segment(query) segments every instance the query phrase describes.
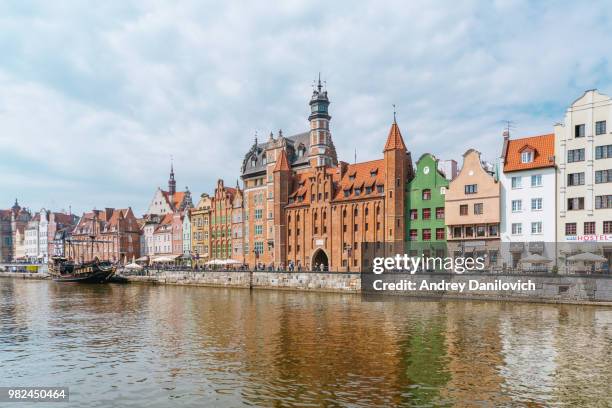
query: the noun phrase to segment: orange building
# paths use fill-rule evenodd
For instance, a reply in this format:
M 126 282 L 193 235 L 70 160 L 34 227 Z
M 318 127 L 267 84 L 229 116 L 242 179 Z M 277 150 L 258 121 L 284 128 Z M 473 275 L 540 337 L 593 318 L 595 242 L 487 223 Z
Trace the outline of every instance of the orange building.
M 256 141 L 245 157 L 242 167 L 242 178 L 244 183 L 243 226 L 243 255 L 245 263 L 252 267 L 258 264 L 276 268 L 292 266 L 297 269 L 327 269 L 335 271 L 358 270 L 369 262 L 360 252 L 362 243 L 389 243 L 404 245 L 404 217 L 405 187 L 413 172 L 410 154 L 407 150 L 398 125 L 394 120 L 384 146 L 383 159 L 353 164 L 338 162 L 329 127 L 330 117 L 328 109 L 330 102 L 319 81 L 310 101 L 311 113 L 309 117 L 310 131 L 287 137 L 280 130 L 277 139 L 271 134 L 269 140 L 262 145 Z

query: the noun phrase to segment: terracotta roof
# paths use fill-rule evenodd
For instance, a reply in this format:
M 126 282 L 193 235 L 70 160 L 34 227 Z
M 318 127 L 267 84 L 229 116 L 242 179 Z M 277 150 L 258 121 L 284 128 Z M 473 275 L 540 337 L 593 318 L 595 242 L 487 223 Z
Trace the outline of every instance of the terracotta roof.
M 555 153 L 554 146 L 554 134 L 546 134 L 542 135 L 529 137 L 519 139 L 509 140 L 508 143 L 504 160 L 504 172 L 509 172 L 540 168 L 551 167 L 555 167 L 554 158 Z M 527 149 L 534 149 L 534 158 L 532 162 L 526 163 L 521 163 L 521 152 Z
M 285 150 L 281 150 L 281 153 L 279 158 L 276 163 L 275 168 L 274 166 L 273 172 L 282 171 L 286 171 L 290 170 L 287 157 Z
M 391 127 L 389 133 L 384 149 L 384 151 L 397 149 L 406 150 L 406 147 L 403 140 L 399 127 L 395 121 Z
M 384 159 L 359 163 L 349 164 L 347 170 L 339 183 L 338 189 L 334 201 L 345 201 L 355 199 L 366 198 L 385 194 L 377 193 L 376 188 L 377 185 L 384 185 L 385 170 L 384 169 Z M 365 191 L 366 187 L 369 187 L 373 190 L 367 195 Z M 361 189 L 359 196 L 355 195 L 355 188 Z M 345 190 L 350 190 L 349 195 L 345 197 Z

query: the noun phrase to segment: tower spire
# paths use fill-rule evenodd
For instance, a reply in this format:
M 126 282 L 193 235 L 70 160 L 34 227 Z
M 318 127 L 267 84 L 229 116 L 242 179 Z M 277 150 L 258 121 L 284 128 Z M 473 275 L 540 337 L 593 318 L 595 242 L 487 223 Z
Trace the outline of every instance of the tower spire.
M 393 123 L 396 124 L 397 124 L 396 119 L 396 106 L 397 105 L 393 104 Z
M 168 182 L 168 190 L 170 195 L 174 195 L 176 192 L 176 183 L 173 166 L 173 158 L 171 154 L 171 163 L 170 174 Z

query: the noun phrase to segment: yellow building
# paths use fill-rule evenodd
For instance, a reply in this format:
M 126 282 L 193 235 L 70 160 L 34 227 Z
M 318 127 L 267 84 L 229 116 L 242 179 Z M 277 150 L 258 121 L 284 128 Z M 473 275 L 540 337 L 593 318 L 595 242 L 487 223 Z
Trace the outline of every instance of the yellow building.
M 195 264 L 202 265 L 210 259 L 210 225 L 211 199 L 209 195 L 205 193 L 201 195 L 201 197 L 195 208 L 190 209 L 192 250 L 194 258 Z

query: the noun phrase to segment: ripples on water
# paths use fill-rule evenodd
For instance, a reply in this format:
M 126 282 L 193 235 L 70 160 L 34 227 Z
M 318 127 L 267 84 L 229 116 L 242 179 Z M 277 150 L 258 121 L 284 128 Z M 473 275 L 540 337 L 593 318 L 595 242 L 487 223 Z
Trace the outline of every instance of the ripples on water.
M 612 406 L 612 310 L 600 307 L 506 303 L 409 301 L 363 302 L 359 296 L 275 291 L 132 285 L 76 285 L 39 281 L 0 279 L 0 385 L 70 386 L 71 402 L 61 406 L 88 407 L 119 406 L 282 406 Z

